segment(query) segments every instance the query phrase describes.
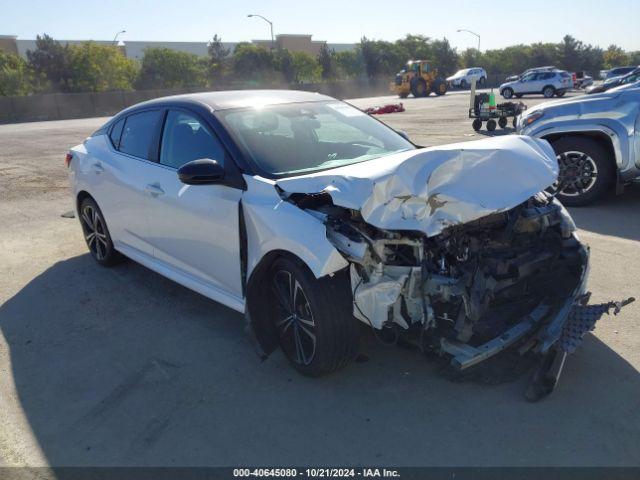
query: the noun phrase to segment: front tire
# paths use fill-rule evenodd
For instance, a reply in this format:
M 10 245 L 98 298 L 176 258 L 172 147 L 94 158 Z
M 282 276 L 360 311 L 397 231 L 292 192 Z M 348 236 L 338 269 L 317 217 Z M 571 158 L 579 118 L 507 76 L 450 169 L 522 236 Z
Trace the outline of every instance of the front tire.
M 270 315 L 278 335 L 280 345 L 289 362 L 302 374 L 315 377 L 330 373 L 346 366 L 357 355 L 359 339 L 359 323 L 352 314 L 352 305 L 349 275 L 346 270 L 335 274 L 333 278 L 325 277 L 317 280 L 304 265 L 288 258 L 278 258 L 270 268 L 271 294 L 269 300 Z
M 553 142 L 552 147 L 556 153 L 560 170 L 558 181 L 552 188 L 559 191 L 556 195 L 562 203 L 568 206 L 582 206 L 590 204 L 604 195 L 611 187 L 615 179 L 615 166 L 610 153 L 598 142 L 590 138 L 574 136 L 562 138 Z
M 428 92 L 427 85 L 425 80 L 421 78 L 417 78 L 411 85 L 411 91 L 412 95 L 416 98 L 424 97 L 428 96 Z
M 79 208 L 79 217 L 86 243 L 91 254 L 95 261 L 103 266 L 112 266 L 121 262 L 124 258 L 114 247 L 106 222 L 102 213 L 96 202 L 90 197 L 86 197 L 81 202 Z
M 506 87 L 508 88 L 503 89 L 502 93 L 501 91 L 502 96 L 506 99 L 510 99 L 512 98 L 514 93 L 513 89 Z

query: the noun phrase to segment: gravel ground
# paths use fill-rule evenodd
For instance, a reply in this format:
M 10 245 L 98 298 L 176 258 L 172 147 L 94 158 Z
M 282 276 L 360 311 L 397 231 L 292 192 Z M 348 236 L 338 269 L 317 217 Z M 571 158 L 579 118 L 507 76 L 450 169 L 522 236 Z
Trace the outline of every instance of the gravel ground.
M 66 151 L 106 121 L 98 118 L 0 126 L 0 443 L 0 465 L 30 466 L 147 465 L 304 465 L 347 464 L 417 466 L 426 465 L 591 466 L 640 464 L 640 302 L 630 306 L 618 317 L 605 317 L 577 353 L 569 358 L 557 392 L 538 404 L 527 404 L 522 396 L 529 376 L 514 374 L 515 367 L 455 383 L 440 373 L 440 365 L 409 350 L 382 346 L 366 333 L 361 361 L 332 376 L 313 380 L 296 375 L 279 352 L 260 363 L 243 332 L 243 317 L 132 262 L 110 269 L 98 268 L 88 255 L 76 220 L 60 217 L 72 208 L 63 162 Z M 640 232 L 640 191 L 632 188 L 621 196 L 607 198 L 597 206 L 572 210 L 582 238 L 592 246 L 590 287 L 596 301 L 638 296 Z M 418 144 L 431 145 L 482 138 L 474 133 L 466 116 L 468 95 L 449 93 L 445 97 L 403 100 L 407 111 L 378 117 L 395 128 L 404 129 Z M 353 100 L 360 108 L 399 101 L 395 97 Z M 543 99 L 532 97 L 523 99 L 529 106 Z

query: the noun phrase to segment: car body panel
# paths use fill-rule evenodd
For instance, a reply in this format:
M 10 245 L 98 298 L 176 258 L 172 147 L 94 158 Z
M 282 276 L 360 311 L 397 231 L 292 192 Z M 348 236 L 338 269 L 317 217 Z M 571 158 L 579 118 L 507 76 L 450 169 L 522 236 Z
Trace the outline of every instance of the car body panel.
M 238 210 L 242 191 L 225 185 L 186 185 L 180 182 L 175 169 L 156 164 L 148 170 L 147 183 L 159 187 L 164 193 L 160 195 L 151 194 L 147 196 L 147 219 L 149 226 L 149 242 L 153 247 L 154 256 L 157 260 L 230 294 L 241 298 L 242 287 L 238 263 L 239 253 L 239 239 Z
M 348 263 L 332 244 L 327 240 L 325 226 L 317 217 L 302 211 L 294 205 L 286 201 L 279 195 L 274 181 L 260 177 L 246 176 L 248 190 L 243 194 L 242 206 L 247 238 L 247 278 L 249 278 L 261 260 L 271 252 L 286 251 L 301 259 L 309 268 L 317 279 L 347 267 Z

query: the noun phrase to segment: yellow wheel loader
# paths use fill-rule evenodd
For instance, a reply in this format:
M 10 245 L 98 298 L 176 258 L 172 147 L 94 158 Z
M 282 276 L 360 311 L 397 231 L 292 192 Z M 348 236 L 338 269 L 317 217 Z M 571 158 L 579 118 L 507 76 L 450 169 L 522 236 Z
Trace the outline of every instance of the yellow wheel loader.
M 426 97 L 432 92 L 439 96 L 444 95 L 447 91 L 447 84 L 444 78 L 438 76 L 438 70 L 432 67 L 428 61 L 424 60 L 409 60 L 406 65 L 396 76 L 395 81 L 390 85 L 390 89 L 399 95 L 400 98 L 406 98 L 411 94 L 415 97 Z

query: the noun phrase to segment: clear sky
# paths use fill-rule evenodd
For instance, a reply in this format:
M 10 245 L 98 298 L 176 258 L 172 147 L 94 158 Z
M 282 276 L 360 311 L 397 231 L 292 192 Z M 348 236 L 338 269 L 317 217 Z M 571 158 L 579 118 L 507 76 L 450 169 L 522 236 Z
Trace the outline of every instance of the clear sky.
M 269 37 L 268 25 L 258 18 L 246 18 L 247 13 L 260 13 L 273 21 L 275 33 L 311 33 L 314 39 L 337 43 L 354 43 L 364 36 L 377 39 L 394 40 L 408 33 L 421 34 L 436 38 L 447 37 L 454 47 L 461 49 L 477 45 L 477 39 L 469 34 L 455 32 L 462 27 L 481 34 L 482 50 L 515 44 L 542 41 L 558 42 L 566 32 L 581 40 L 605 48 L 613 42 L 627 50 L 640 50 L 640 0 L 495 0 L 486 2 L 462 0 L 445 1 L 431 0 L 319 0 L 311 1 L 295 0 L 170 0 L 78 0 L 0 0 L 0 34 L 15 35 L 25 40 L 45 32 L 56 38 L 110 40 L 118 30 L 127 30 L 120 38 L 127 40 L 206 41 L 217 33 L 226 41 L 243 41 Z

